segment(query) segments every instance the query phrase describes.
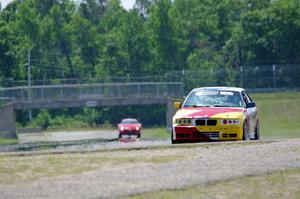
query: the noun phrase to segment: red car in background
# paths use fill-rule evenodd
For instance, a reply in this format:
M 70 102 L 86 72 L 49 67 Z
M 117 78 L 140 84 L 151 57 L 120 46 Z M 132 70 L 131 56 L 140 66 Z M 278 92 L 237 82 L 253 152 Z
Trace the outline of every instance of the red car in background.
M 133 135 L 138 137 L 139 139 L 141 135 L 141 130 L 142 126 L 141 123 L 139 123 L 137 119 L 129 118 L 125 118 L 127 119 L 123 119 L 118 125 L 119 134 L 119 138 L 122 138 L 123 136 L 124 135 L 131 136 Z

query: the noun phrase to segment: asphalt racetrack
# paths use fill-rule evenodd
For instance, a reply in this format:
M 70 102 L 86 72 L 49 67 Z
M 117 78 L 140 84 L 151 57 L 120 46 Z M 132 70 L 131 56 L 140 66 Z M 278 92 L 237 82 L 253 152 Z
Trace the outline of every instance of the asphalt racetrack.
M 134 136 L 126 136 L 118 140 L 118 132 L 114 130 L 93 130 L 91 131 L 75 131 L 69 132 L 65 131 L 51 132 L 35 133 L 31 133 L 19 134 L 19 143 L 21 149 L 16 151 L 20 151 L 24 150 L 29 151 L 50 150 L 48 149 L 55 150 L 63 151 L 76 150 L 92 150 L 111 149 L 134 148 L 157 146 L 171 145 L 170 139 L 144 139 L 143 137 L 140 139 Z M 13 149 L 8 151 L 6 152 L 13 151 Z M 42 146 L 44 147 L 37 147 Z

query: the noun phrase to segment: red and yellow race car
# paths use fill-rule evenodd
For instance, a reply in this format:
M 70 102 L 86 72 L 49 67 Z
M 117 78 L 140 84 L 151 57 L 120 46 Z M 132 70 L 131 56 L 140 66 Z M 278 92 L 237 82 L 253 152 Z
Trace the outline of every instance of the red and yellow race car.
M 175 108 L 179 109 L 174 116 L 173 120 L 171 138 L 172 144 L 176 143 L 198 141 L 230 140 L 241 140 L 254 139 L 258 140 L 260 136 L 259 129 L 259 120 L 256 105 L 245 91 L 245 89 L 233 87 L 203 87 L 201 88 L 197 88 L 191 91 L 182 104 L 179 101 L 174 103 Z

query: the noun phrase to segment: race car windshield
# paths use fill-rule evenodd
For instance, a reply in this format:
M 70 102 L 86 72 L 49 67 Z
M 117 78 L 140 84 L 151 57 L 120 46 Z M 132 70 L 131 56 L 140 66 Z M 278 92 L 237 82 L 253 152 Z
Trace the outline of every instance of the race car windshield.
M 138 124 L 139 122 L 137 120 L 133 119 L 124 119 L 126 120 L 122 120 L 121 123 L 124 124 Z
M 185 102 L 183 106 L 184 107 L 242 107 L 242 100 L 240 95 L 239 92 L 231 91 L 193 91 L 195 92 L 191 93 Z

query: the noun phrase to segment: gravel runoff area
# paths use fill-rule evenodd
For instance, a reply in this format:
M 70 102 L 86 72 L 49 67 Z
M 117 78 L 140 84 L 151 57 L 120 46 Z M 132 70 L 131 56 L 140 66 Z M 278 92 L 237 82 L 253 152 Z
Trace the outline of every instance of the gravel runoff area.
M 177 189 L 199 184 L 207 183 L 219 180 L 223 180 L 241 176 L 252 175 L 257 175 L 268 172 L 296 168 L 300 168 L 300 139 L 288 139 L 269 142 L 225 143 L 216 143 L 172 146 L 167 147 L 132 150 L 103 151 L 103 153 L 110 153 L 110 155 L 122 157 L 130 155 L 135 156 L 151 156 L 168 155 L 172 156 L 176 155 L 185 157 L 162 163 L 136 163 L 121 165 L 115 165 L 76 175 L 68 175 L 43 179 L 33 182 L 10 185 L 0 185 L 0 198 L 106 198 L 122 196 L 164 189 Z

